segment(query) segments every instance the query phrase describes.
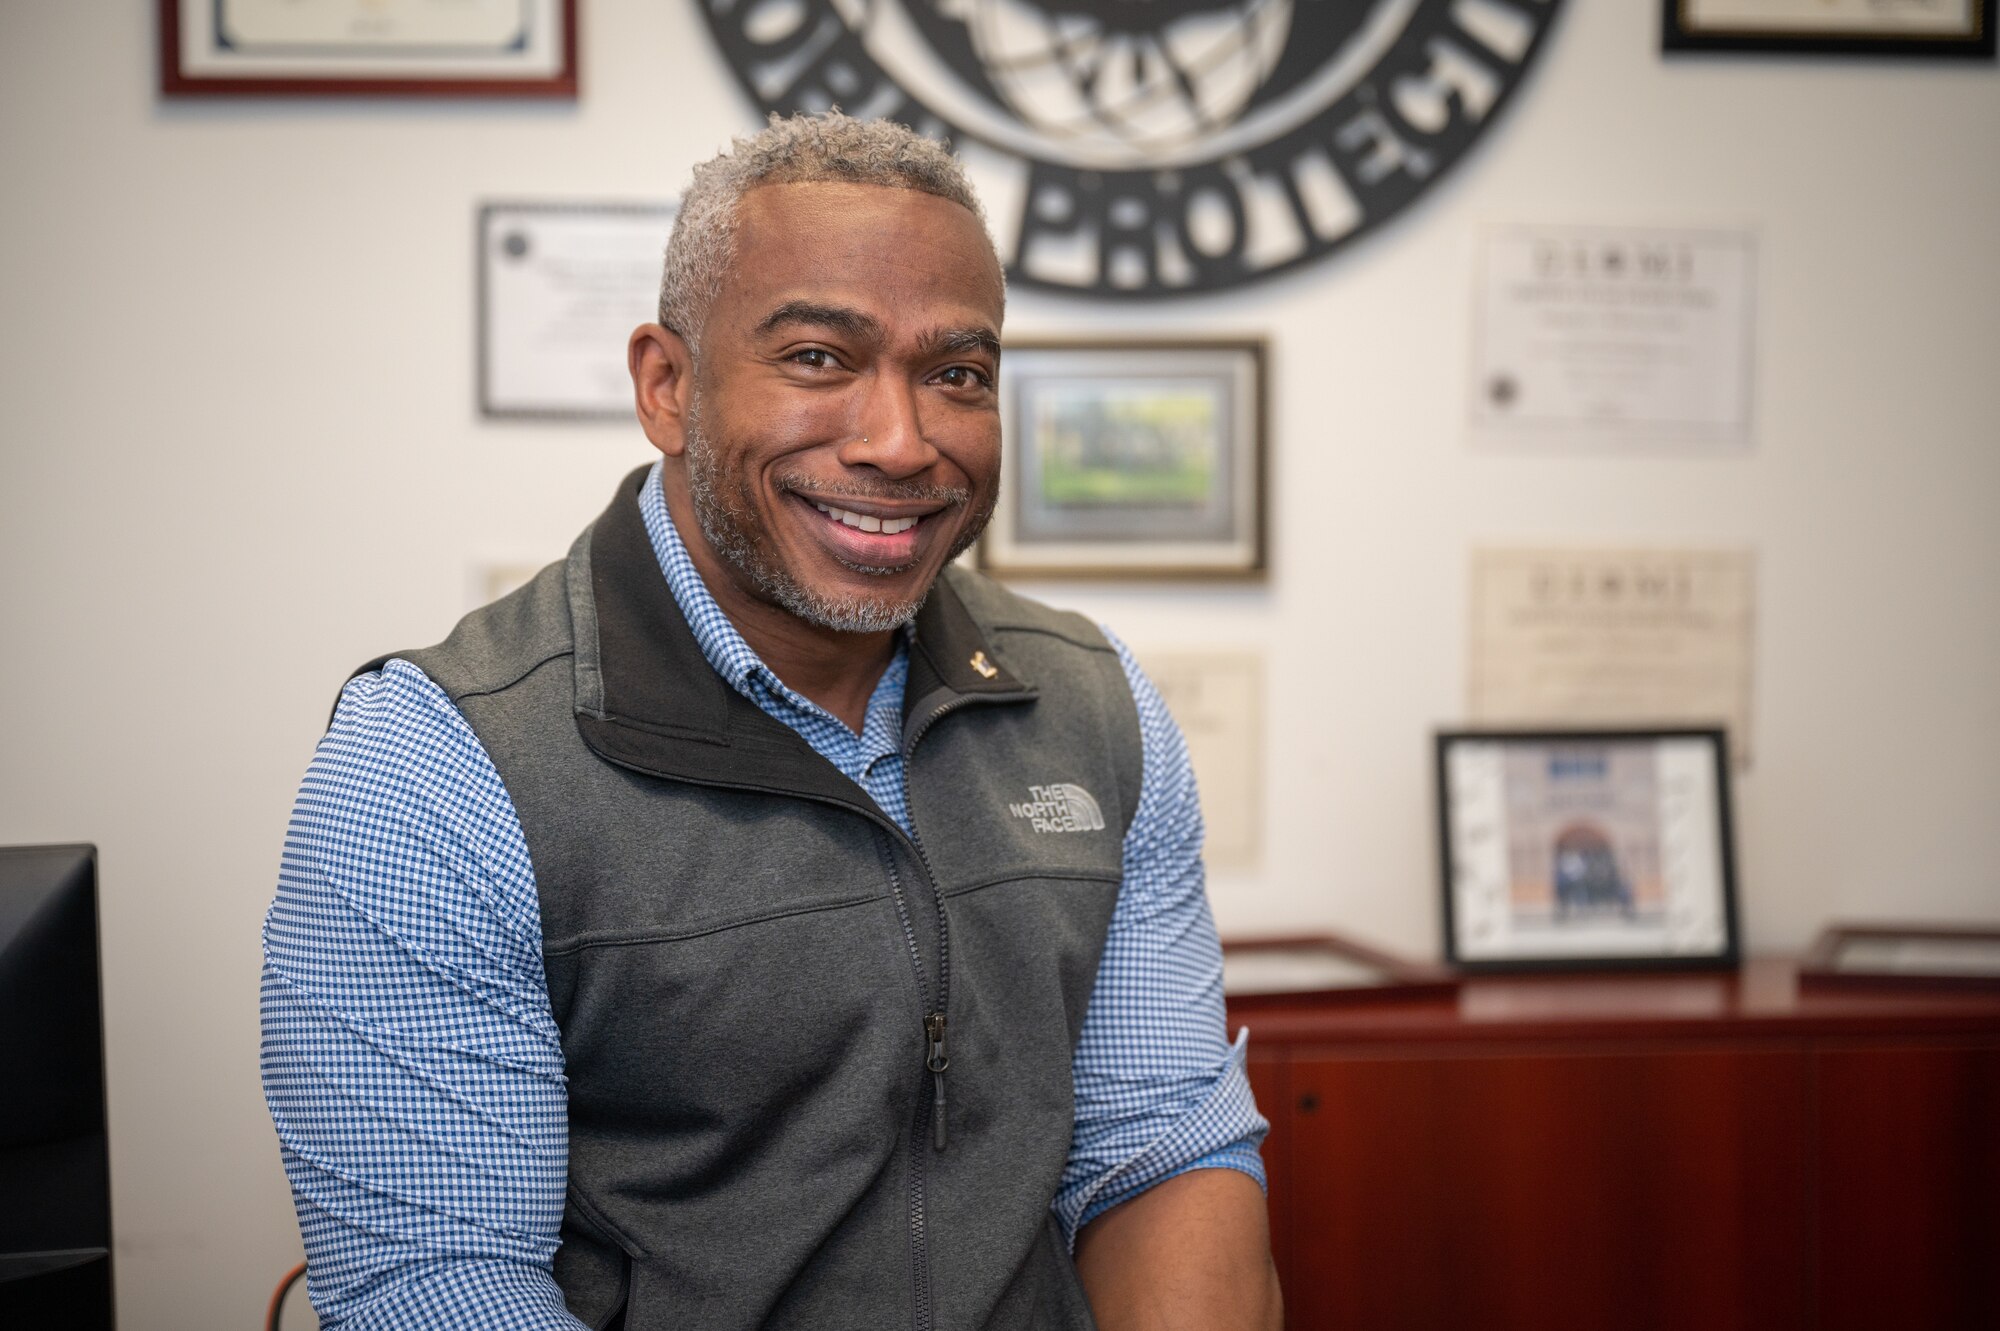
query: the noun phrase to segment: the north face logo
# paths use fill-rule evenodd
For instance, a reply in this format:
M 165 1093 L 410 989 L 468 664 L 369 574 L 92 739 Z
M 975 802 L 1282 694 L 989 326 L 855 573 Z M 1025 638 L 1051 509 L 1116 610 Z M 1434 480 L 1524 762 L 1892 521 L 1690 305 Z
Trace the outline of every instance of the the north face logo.
M 1097 802 L 1086 789 L 1074 784 L 1059 783 L 1045 786 L 1036 785 L 1029 788 L 1030 801 L 1021 803 L 1012 803 L 1008 806 L 1012 817 L 1029 820 L 1037 833 L 1103 831 L 1105 823 Z

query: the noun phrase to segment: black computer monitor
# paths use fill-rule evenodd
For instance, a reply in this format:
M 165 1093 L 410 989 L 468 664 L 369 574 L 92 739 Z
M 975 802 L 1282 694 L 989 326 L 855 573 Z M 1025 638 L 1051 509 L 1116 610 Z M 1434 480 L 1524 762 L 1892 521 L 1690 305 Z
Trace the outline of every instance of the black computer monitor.
M 0 847 L 0 1327 L 56 1327 L 109 1331 L 112 1325 L 109 1194 L 94 846 Z

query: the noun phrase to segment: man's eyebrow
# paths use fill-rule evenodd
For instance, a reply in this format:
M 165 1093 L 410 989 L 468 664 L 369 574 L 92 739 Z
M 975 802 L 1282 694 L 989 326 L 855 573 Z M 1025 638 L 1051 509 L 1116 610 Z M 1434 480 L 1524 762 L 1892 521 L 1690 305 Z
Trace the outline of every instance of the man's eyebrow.
M 990 330 L 978 327 L 936 329 L 924 335 L 919 344 L 923 355 L 930 357 L 984 353 L 998 358 L 1001 352 L 1001 345 L 998 337 Z
M 794 300 L 781 305 L 760 321 L 753 331 L 753 336 L 763 337 L 789 325 L 804 325 L 827 329 L 858 337 L 879 336 L 882 329 L 878 321 L 863 312 L 847 307 L 825 305 L 803 300 Z

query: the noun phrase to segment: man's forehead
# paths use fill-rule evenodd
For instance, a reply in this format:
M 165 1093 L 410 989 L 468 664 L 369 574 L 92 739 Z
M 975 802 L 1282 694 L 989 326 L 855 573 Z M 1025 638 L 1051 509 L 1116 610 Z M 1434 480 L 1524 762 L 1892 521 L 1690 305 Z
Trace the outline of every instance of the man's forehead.
M 880 233 L 901 226 L 914 227 L 945 242 L 966 246 L 988 259 L 997 273 L 1000 266 L 998 253 L 982 220 L 973 210 L 952 199 L 915 188 L 841 181 L 770 182 L 748 189 L 739 202 L 735 220 L 738 245 L 823 241 L 844 230 L 855 240 L 887 239 Z M 856 217 L 867 218 L 865 226 L 849 230 Z
M 1004 279 L 996 252 L 978 216 L 954 201 L 916 189 L 838 181 L 764 183 L 745 193 L 739 207 L 737 240 L 723 302 L 733 307 L 730 322 L 759 334 L 783 324 L 812 322 L 863 331 L 858 324 L 913 312 L 884 301 L 889 294 L 865 275 L 869 265 L 893 265 L 893 277 L 920 278 L 930 263 L 932 279 L 922 290 L 961 307 L 949 323 L 995 333 L 1004 308 Z
M 977 222 L 976 214 L 955 200 L 909 185 L 841 180 L 780 180 L 757 183 L 744 191 L 739 206 L 741 213 L 757 212 L 768 215 L 797 211 L 810 212 L 833 208 L 858 200 L 868 201 L 878 206 L 906 206 L 914 208 L 945 209 L 961 213 Z

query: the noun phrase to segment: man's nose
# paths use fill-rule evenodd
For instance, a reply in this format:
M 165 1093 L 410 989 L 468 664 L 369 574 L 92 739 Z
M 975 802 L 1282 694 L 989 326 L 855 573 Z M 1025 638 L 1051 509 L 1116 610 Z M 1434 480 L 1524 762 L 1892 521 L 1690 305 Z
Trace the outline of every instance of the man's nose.
M 871 466 L 890 478 L 899 479 L 914 475 L 930 467 L 939 458 L 939 451 L 925 438 L 916 387 L 899 376 L 878 376 L 870 387 L 849 439 L 842 443 L 837 454 L 844 466 Z

